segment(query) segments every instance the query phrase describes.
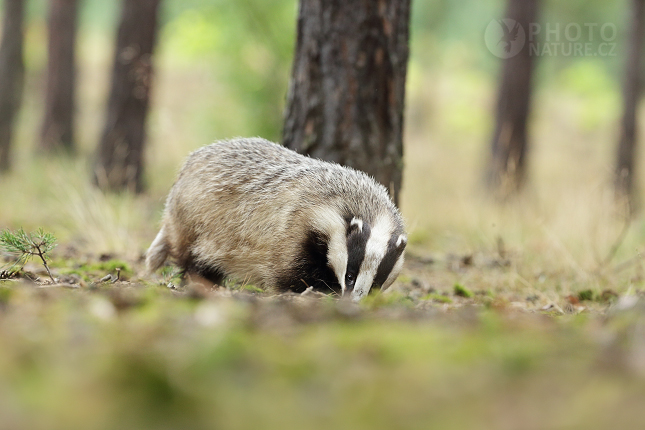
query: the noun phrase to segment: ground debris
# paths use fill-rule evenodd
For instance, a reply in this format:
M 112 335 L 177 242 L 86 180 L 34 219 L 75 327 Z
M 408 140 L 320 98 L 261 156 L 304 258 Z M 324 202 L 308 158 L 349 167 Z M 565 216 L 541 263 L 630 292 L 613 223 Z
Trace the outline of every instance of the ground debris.
M 17 271 L 2 270 L 1 272 L 0 270 L 0 280 L 8 280 L 19 279 L 20 277 L 19 272 Z
M 328 297 L 326 296 L 328 295 L 318 291 L 316 291 L 312 288 L 314 287 L 310 287 L 308 288 L 299 295 L 304 296 L 324 297 Z
M 99 280 L 98 282 L 108 282 L 112 283 L 116 281 L 116 277 L 115 277 L 111 274 L 109 274 L 100 279 Z
M 554 303 L 549 303 L 541 308 L 540 310 L 543 311 L 555 313 L 561 315 L 565 314 L 565 313 L 561 307 Z

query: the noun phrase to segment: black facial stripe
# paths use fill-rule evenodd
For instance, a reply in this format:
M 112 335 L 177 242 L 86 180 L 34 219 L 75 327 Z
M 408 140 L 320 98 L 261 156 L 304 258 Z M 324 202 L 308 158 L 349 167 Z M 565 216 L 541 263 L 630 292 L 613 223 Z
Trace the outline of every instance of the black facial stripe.
M 398 236 L 395 239 L 391 240 L 388 245 L 388 249 L 385 255 L 379 265 L 373 283 L 381 287 L 384 284 L 403 251 L 403 248 L 396 249 L 396 239 Z
M 355 279 L 360 270 L 361 265 L 365 257 L 366 245 L 370 235 L 370 226 L 364 223 L 362 231 L 354 228 L 347 237 L 347 246 L 348 256 L 347 273 L 353 275 Z

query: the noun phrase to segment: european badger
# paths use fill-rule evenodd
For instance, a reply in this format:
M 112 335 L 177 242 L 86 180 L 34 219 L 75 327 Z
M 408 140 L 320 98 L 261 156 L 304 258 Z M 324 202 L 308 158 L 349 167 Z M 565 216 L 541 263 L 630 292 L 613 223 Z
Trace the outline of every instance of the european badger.
M 356 301 L 368 294 L 372 288 L 385 289 L 391 285 L 401 270 L 407 241 L 401 216 L 384 187 L 363 172 L 304 156 L 264 139 L 252 138 L 217 142 L 196 151 L 189 156 L 167 198 L 161 229 L 147 252 L 146 264 L 151 273 L 159 268 L 169 256 L 189 275 L 198 275 L 219 285 L 227 275 L 271 289 L 300 292 L 310 287 L 322 292 L 348 294 Z

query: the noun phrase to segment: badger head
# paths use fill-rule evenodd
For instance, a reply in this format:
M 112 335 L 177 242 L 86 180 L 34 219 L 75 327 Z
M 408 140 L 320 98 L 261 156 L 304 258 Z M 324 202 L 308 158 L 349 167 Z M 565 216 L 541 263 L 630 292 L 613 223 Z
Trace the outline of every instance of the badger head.
M 407 243 L 407 239 L 400 224 L 388 213 L 383 213 L 375 218 L 371 223 L 356 216 L 345 217 L 342 223 L 335 223 L 329 235 L 329 241 L 327 249 L 327 264 L 333 271 L 344 295 L 351 295 L 352 301 L 357 301 L 364 297 L 373 289 L 379 289 L 384 290 L 390 286 L 400 273 L 404 259 L 404 250 Z

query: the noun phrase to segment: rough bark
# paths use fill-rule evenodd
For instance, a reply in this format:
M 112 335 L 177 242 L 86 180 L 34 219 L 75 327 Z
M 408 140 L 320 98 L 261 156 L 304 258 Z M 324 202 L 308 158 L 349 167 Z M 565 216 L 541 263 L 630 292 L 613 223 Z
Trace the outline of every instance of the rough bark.
M 403 114 L 408 55 L 410 0 L 363 0 L 350 2 L 342 0 L 301 0 L 297 28 L 297 43 L 285 117 L 283 145 L 311 156 L 343 164 L 365 171 L 388 188 L 396 203 L 401 189 L 403 164 Z
M 0 173 L 9 170 L 11 162 L 11 147 L 15 118 L 20 106 L 22 97 L 24 80 L 23 45 L 24 37 L 23 30 L 24 8 L 24 0 L 4 0 L 4 12 L 2 38 L 0 45 Z
M 615 168 L 615 187 L 618 197 L 627 201 L 632 210 L 636 204 L 635 197 L 635 165 L 637 145 L 637 110 L 642 90 L 641 74 L 642 70 L 642 61 L 643 39 L 645 35 L 645 0 L 632 0 L 632 15 L 628 54 L 623 91 L 623 99 L 624 107 Z
M 139 192 L 143 190 L 143 160 L 146 135 L 146 120 L 148 112 L 153 70 L 152 55 L 156 40 L 158 11 L 160 0 L 124 0 L 120 25 L 118 32 L 110 95 L 108 105 L 106 122 L 99 147 L 94 170 L 94 182 L 102 189 L 116 191 L 128 190 Z
M 49 7 L 48 36 L 48 65 L 47 84 L 45 104 L 45 113 L 41 130 L 41 149 L 47 152 L 54 150 L 74 151 L 74 128 L 75 68 L 75 53 L 77 22 L 77 0 L 50 0 Z
M 504 60 L 496 110 L 496 123 L 491 144 L 491 155 L 488 168 L 487 183 L 490 191 L 496 196 L 503 199 L 515 194 L 522 189 L 526 181 L 528 144 L 527 127 L 531 104 L 531 86 L 534 64 L 534 60 L 530 52 L 530 44 L 526 43 L 522 49 L 517 55 Z M 524 30 L 528 33 L 530 23 L 538 22 L 538 0 L 509 0 L 507 8 L 506 17 L 519 23 Z

